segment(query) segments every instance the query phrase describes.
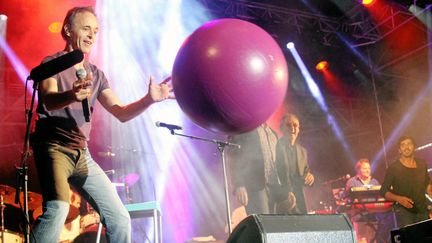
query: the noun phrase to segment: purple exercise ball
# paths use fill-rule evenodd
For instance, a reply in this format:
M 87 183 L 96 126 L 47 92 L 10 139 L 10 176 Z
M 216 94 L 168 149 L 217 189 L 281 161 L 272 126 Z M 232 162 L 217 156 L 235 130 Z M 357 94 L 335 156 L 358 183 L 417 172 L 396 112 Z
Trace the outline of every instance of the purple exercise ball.
M 217 133 L 234 134 L 250 131 L 266 121 L 277 109 L 283 102 L 288 87 L 288 70 L 285 58 L 281 49 L 272 37 L 265 31 L 259 27 L 249 22 L 236 19 L 220 19 L 206 23 L 192 33 L 185 41 L 177 54 L 172 71 L 172 80 L 175 95 L 180 107 L 194 123 L 206 129 Z

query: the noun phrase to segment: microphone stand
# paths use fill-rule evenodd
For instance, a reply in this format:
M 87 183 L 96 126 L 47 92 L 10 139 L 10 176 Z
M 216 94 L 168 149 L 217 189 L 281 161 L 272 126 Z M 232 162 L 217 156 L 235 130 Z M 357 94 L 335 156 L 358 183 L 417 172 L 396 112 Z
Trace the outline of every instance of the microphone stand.
M 214 139 L 208 139 L 200 137 L 190 135 L 180 134 L 175 132 L 174 129 L 169 129 L 171 134 L 192 139 L 208 142 L 216 144 L 221 156 L 223 172 L 224 176 L 224 185 L 225 197 L 226 209 L 228 225 L 228 231 L 230 235 L 232 231 L 231 222 L 231 214 L 229 197 L 228 188 L 228 183 L 226 165 L 225 156 L 225 152 L 224 150 L 226 146 L 231 146 L 235 147 L 240 148 L 240 145 L 228 142 L 218 140 Z
M 21 160 L 21 167 L 16 167 L 17 171 L 17 185 L 16 192 L 15 203 L 19 203 L 20 199 L 21 188 L 23 188 L 24 200 L 24 214 L 25 218 L 24 231 L 24 243 L 30 243 L 30 225 L 28 209 L 28 160 L 30 156 L 29 142 L 31 125 L 36 92 L 39 87 L 39 82 L 34 81 L 32 97 L 30 107 L 27 111 L 26 127 L 24 143 L 24 147 Z
M 4 232 L 5 234 L 4 219 L 4 209 L 6 206 L 4 205 L 3 196 L 4 195 L 0 194 L 0 222 L 1 220 L 0 229 L 0 235 L 1 233 L 0 241 L 1 243 L 5 243 L 5 237 Z

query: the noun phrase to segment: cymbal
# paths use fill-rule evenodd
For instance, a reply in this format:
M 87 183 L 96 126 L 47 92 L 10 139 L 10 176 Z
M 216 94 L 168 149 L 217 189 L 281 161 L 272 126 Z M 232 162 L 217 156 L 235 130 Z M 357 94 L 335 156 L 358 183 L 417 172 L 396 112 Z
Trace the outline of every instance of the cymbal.
M 36 221 L 38 217 L 42 215 L 43 211 L 43 209 L 42 205 L 38 207 L 32 212 L 32 214 L 33 220 Z
M 29 210 L 33 210 L 40 206 L 42 203 L 42 195 L 34 192 L 28 192 L 28 206 Z M 20 200 L 21 198 L 22 202 L 24 201 L 23 196 L 23 194 L 21 194 Z
M 13 204 L 15 199 L 15 188 L 12 187 L 7 185 L 0 185 L 0 194 L 3 195 L 3 202 L 6 204 Z
M 29 190 L 28 195 L 28 210 L 34 210 L 42 205 L 42 195 L 34 192 L 30 192 Z M 17 205 L 15 202 L 15 192 L 13 198 L 13 199 L 8 202 L 7 203 L 15 207 L 20 207 L 20 206 L 19 202 Z M 20 198 L 20 202 L 23 207 L 24 199 L 24 195 L 25 194 L 21 193 Z
M 114 183 L 124 183 L 130 186 L 134 185 L 140 178 L 139 174 L 135 173 L 130 173 L 113 180 Z

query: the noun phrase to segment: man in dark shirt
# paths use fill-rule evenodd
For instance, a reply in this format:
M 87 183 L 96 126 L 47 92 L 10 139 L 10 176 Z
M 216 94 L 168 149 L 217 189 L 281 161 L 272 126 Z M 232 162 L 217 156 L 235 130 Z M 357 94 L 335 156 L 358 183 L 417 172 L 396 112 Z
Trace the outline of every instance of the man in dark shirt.
M 427 165 L 425 161 L 414 157 L 415 145 L 413 138 L 406 136 L 404 136 L 399 139 L 399 148 L 400 158 L 388 167 L 386 173 L 381 189 L 381 193 L 387 200 L 395 202 L 394 209 L 398 227 L 401 227 L 424 220 L 428 219 L 429 217 L 427 209 L 427 200 L 425 195 L 426 191 L 431 196 L 431 189 L 430 178 L 427 171 Z
M 58 241 L 60 233 L 69 211 L 69 184 L 72 184 L 79 194 L 88 200 L 101 217 L 101 221 L 106 228 L 108 242 L 125 243 L 131 242 L 131 228 L 130 217 L 106 174 L 92 158 L 87 148 L 87 142 L 89 138 L 91 123 L 86 121 L 83 114 L 82 101 L 87 98 L 91 107 L 97 101 L 109 112 L 119 120 L 125 122 L 137 116 L 147 109 L 153 103 L 174 97 L 170 94 L 171 88 L 167 84 L 168 79 L 160 84 L 154 84 L 151 77 L 148 93 L 138 101 L 124 106 L 111 89 L 103 72 L 86 60 L 83 61 L 68 69 L 42 81 L 39 88 L 38 120 L 32 138 L 32 145 L 43 197 L 43 213 L 36 221 L 31 240 L 40 243 L 54 243 Z M 64 50 L 44 59 L 44 62 L 78 49 L 85 54 L 89 53 L 96 41 L 96 34 L 98 30 L 98 21 L 92 7 L 78 7 L 69 10 L 65 18 L 62 29 L 62 36 L 67 43 Z M 78 79 L 75 72 L 80 69 L 86 69 L 87 77 Z

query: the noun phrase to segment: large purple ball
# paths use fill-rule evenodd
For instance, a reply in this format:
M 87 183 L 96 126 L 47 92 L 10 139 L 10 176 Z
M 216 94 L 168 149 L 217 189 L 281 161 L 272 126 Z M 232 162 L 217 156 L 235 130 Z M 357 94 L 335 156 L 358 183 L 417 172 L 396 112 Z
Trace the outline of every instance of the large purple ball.
M 259 27 L 251 23 L 236 19 L 220 19 L 206 23 L 196 30 L 185 40 L 176 57 L 173 68 L 172 76 L 174 92 L 181 109 L 198 125 L 213 132 L 228 134 L 234 134 L 252 130 L 267 120 L 271 115 L 282 103 L 287 90 L 288 80 L 288 70 L 285 58 L 279 46 L 269 34 Z

